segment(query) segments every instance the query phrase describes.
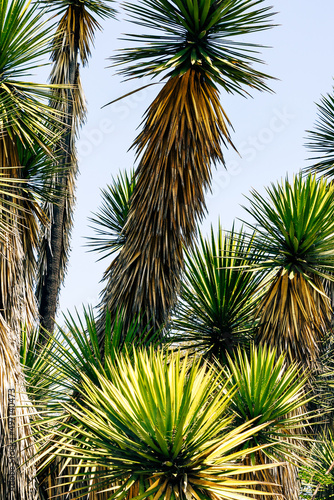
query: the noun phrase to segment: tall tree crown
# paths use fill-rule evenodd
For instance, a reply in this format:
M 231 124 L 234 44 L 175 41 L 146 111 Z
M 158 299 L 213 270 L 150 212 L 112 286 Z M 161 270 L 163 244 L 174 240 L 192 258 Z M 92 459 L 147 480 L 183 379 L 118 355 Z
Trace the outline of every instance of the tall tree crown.
M 271 19 L 273 15 L 272 8 L 264 5 L 264 0 L 153 0 L 141 0 L 136 4 L 125 2 L 124 7 L 131 22 L 152 30 L 150 34 L 126 34 L 125 40 L 137 43 L 137 47 L 123 50 L 112 59 L 116 65 L 127 65 L 119 72 L 129 77 L 155 76 L 167 71 L 169 76 L 182 75 L 193 66 L 229 92 L 244 93 L 243 86 L 248 86 L 261 90 L 269 90 L 265 82 L 269 77 L 253 68 L 252 64 L 262 62 L 256 55 L 261 45 L 244 43 L 244 35 L 272 28 Z M 138 51 L 138 43 L 143 45 Z M 154 34 L 155 29 L 159 34 Z
M 52 59 L 56 66 L 53 71 L 59 73 L 64 56 L 64 50 L 69 53 L 71 58 L 75 57 L 76 52 L 78 48 L 83 67 L 87 64 L 91 53 L 91 48 L 93 44 L 96 30 L 101 30 L 101 26 L 96 18 L 105 19 L 115 16 L 115 9 L 111 6 L 112 0 L 41 0 L 39 3 L 47 7 L 48 12 L 55 12 L 62 17 L 59 23 L 57 32 L 53 44 Z

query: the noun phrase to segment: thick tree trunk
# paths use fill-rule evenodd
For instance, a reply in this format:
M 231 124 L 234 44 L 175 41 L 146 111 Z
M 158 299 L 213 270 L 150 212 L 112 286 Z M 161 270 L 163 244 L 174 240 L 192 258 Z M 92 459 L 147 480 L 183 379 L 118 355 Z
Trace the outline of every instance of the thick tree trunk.
M 40 300 L 40 307 L 41 327 L 48 332 L 52 333 L 54 328 L 54 324 L 59 297 L 59 292 L 62 280 L 61 264 L 64 234 L 64 228 L 65 206 L 67 201 L 69 180 L 72 174 L 71 169 L 73 169 L 73 152 L 74 114 L 73 93 L 76 92 L 76 88 L 78 81 L 78 45 L 79 27 L 76 25 L 76 37 L 75 50 L 72 58 L 70 62 L 69 75 L 69 81 L 61 83 L 71 85 L 72 89 L 67 90 L 67 103 L 66 116 L 64 119 L 64 135 L 60 145 L 61 152 L 62 157 L 60 163 L 60 172 L 57 176 L 57 186 L 60 191 L 60 194 L 56 204 L 53 204 L 52 211 L 53 216 L 50 228 L 50 242 L 46 249 L 46 273 L 43 282 Z M 41 342 L 46 341 L 46 337 L 41 336 Z
M 228 121 L 219 101 L 217 90 L 194 68 L 180 77 L 170 78 L 151 105 L 145 116 L 143 130 L 134 142 L 137 154 L 141 156 L 136 173 L 137 180 L 124 232 L 126 241 L 116 260 L 104 299 L 103 309 L 111 311 L 112 319 L 116 316 L 117 310 L 123 308 L 125 330 L 133 318 L 142 315 L 144 325 L 149 324 L 156 329 L 163 326 L 168 320 L 176 301 L 184 262 L 183 247 L 192 243 L 196 233 L 196 226 L 205 213 L 205 190 L 211 186 L 211 165 L 218 161 L 224 161 L 221 143 L 231 142 L 227 128 Z M 104 315 L 102 310 L 100 329 L 102 346 L 104 333 Z

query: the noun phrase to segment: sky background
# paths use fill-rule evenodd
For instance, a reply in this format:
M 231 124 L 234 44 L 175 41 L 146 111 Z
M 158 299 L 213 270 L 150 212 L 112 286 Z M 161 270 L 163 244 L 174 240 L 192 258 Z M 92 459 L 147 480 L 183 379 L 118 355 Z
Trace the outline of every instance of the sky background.
M 278 79 L 271 84 L 274 94 L 253 92 L 252 98 L 228 95 L 221 91 L 221 102 L 234 127 L 232 139 L 241 156 L 232 150 L 226 150 L 225 158 L 227 170 L 221 165 L 213 169 L 212 193 L 207 193 L 207 216 L 201 226 L 204 234 L 209 233 L 211 223 L 216 227 L 219 217 L 223 228 L 229 230 L 235 218 L 250 220 L 242 206 L 248 204 L 246 197 L 252 188 L 264 194 L 265 187 L 289 174 L 290 178 L 307 164 L 309 154 L 304 145 L 306 141 L 306 131 L 314 127 L 317 113 L 316 104 L 324 94 L 332 91 L 334 71 L 333 49 L 334 45 L 334 0 L 268 0 L 265 5 L 272 5 L 277 13 L 275 23 L 280 25 L 262 33 L 249 35 L 249 42 L 260 43 L 270 46 L 262 51 L 262 59 L 266 62 L 259 69 Z M 154 86 L 101 110 L 106 103 L 144 84 L 143 80 L 123 83 L 112 68 L 108 68 L 108 58 L 124 43 L 118 40 L 122 33 L 133 31 L 133 26 L 124 20 L 124 13 L 120 12 L 117 20 L 103 21 L 103 32 L 97 34 L 95 45 L 89 67 L 82 69 L 82 80 L 88 107 L 88 116 L 77 143 L 80 173 L 77 181 L 75 223 L 72 235 L 72 249 L 67 276 L 60 298 L 60 312 L 81 310 L 83 304 L 97 305 L 102 287 L 101 280 L 104 271 L 110 262 L 106 259 L 96 263 L 99 254 L 88 252 L 86 237 L 95 235 L 89 224 L 88 218 L 101 206 L 100 189 L 105 187 L 119 171 L 132 168 L 134 164 L 134 154 L 129 149 L 138 132 L 143 114 L 161 87 Z

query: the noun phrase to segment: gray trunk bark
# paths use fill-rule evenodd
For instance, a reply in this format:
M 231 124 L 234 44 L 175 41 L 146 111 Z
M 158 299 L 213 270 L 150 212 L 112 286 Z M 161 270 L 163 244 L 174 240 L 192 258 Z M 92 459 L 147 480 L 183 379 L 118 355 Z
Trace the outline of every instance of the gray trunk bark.
M 73 102 L 71 94 L 76 90 L 67 90 L 68 101 L 67 110 L 67 115 L 64 119 L 64 135 L 61 145 L 63 152 L 62 160 L 59 165 L 61 169 L 57 182 L 60 190 L 60 194 L 57 204 L 53 204 L 53 219 L 51 222 L 51 231 L 50 244 L 47 248 L 47 269 L 41 295 L 40 307 L 41 327 L 48 332 L 52 333 L 54 328 L 54 324 L 57 308 L 61 283 L 61 264 L 63 241 L 64 213 L 65 209 L 68 174 L 65 172 L 72 167 L 72 156 L 74 109 Z M 77 84 L 78 48 L 78 38 L 79 36 L 78 27 L 76 25 L 74 58 L 70 61 L 69 76 L 69 82 L 65 83 L 74 86 Z M 44 343 L 47 339 L 42 337 L 40 342 Z

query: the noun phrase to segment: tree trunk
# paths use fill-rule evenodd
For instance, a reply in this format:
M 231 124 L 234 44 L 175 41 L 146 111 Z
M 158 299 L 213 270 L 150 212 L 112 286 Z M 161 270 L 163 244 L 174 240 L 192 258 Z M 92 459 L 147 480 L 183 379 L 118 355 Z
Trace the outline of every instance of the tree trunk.
M 149 324 L 156 329 L 163 326 L 168 320 L 176 301 L 184 262 L 183 247 L 191 244 L 195 236 L 197 225 L 205 213 L 205 190 L 211 186 L 211 165 L 219 161 L 224 161 L 221 144 L 231 142 L 227 128 L 228 120 L 219 102 L 218 91 L 195 69 L 190 69 L 184 75 L 170 78 L 148 109 L 144 121 L 143 130 L 134 142 L 137 153 L 141 158 L 136 173 L 137 179 L 124 232 L 126 241 L 117 258 L 106 291 L 103 307 L 111 312 L 112 318 L 116 316 L 117 309 L 123 309 L 125 329 L 137 315 L 143 316 L 143 324 Z M 102 346 L 103 340 L 103 310 L 100 328 Z
M 61 150 L 60 171 L 56 178 L 57 187 L 60 191 L 59 197 L 56 204 L 52 205 L 52 219 L 50 227 L 50 239 L 46 249 L 46 272 L 43 281 L 40 297 L 40 307 L 41 327 L 48 332 L 52 333 L 54 328 L 54 323 L 57 309 L 62 278 L 62 252 L 65 235 L 64 230 L 65 205 L 67 201 L 69 180 L 74 173 L 70 170 L 74 169 L 73 159 L 74 151 L 74 141 L 73 137 L 74 129 L 74 106 L 73 102 L 78 82 L 78 71 L 79 23 L 76 23 L 75 30 L 75 49 L 70 60 L 69 71 L 69 81 L 60 83 L 71 85 L 72 88 L 66 91 L 67 96 L 66 113 L 64 120 L 64 135 L 59 148 Z M 46 340 L 46 336 L 41 335 L 41 341 L 43 344 Z

